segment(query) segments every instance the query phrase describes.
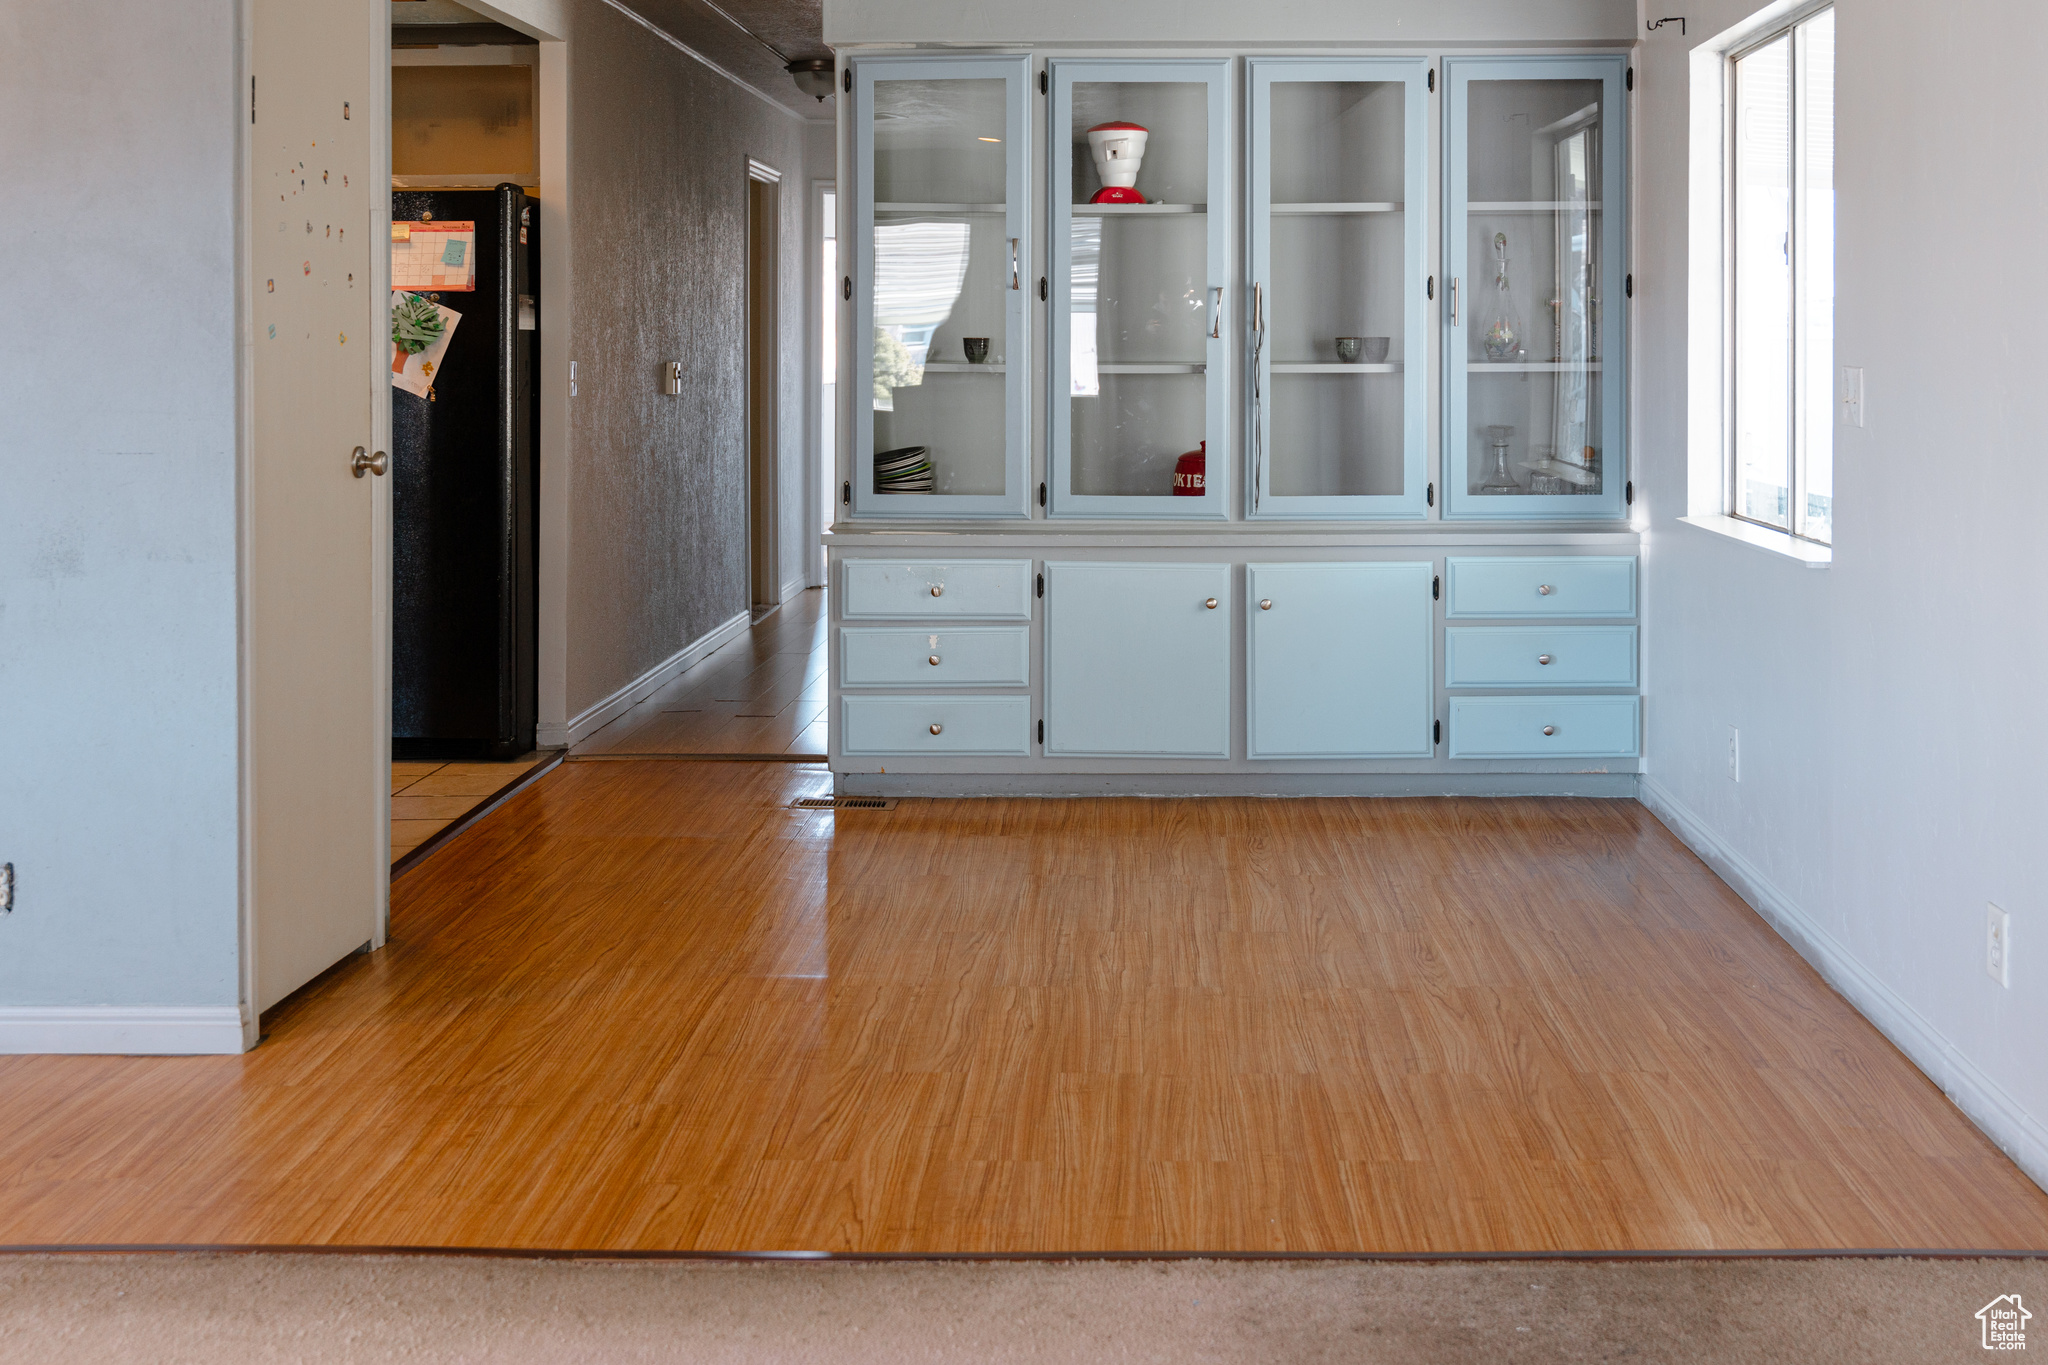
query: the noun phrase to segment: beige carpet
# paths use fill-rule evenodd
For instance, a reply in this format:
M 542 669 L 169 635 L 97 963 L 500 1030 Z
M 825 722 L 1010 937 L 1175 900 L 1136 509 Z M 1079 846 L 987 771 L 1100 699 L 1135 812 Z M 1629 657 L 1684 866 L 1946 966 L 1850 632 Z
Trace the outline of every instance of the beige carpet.
M 1295 1262 L 888 1263 L 600 1263 L 449 1257 L 179 1254 L 131 1256 L 0 1256 L 0 1362 L 309 1362 L 838 1362 L 895 1365 L 929 1361 L 1394 1362 L 1556 1361 L 1939 1362 L 1987 1359 L 1974 1313 L 1996 1296 L 2018 1293 L 2031 1311 L 2048 1314 L 2048 1261 L 1899 1260 L 1395 1263 Z M 2033 1354 L 2048 1350 L 2048 1315 L 2030 1335 Z

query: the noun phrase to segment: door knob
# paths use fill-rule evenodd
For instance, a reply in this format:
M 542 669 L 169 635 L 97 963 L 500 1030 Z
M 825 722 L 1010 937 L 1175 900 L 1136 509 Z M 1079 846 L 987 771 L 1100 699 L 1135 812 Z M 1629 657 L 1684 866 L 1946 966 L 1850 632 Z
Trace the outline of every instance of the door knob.
M 930 733 L 935 736 L 942 734 L 942 725 L 934 722 L 929 728 Z
M 1541 665 L 1549 665 L 1552 661 L 1552 656 L 1548 654 L 1543 654 L 1538 656 L 1538 663 Z
M 1545 736 L 1554 736 L 1556 727 L 1547 725 L 1543 727 L 1542 732 Z
M 1271 599 L 1261 599 L 1260 604 L 1260 610 L 1270 610 L 1273 606 Z
M 931 666 L 938 666 L 940 663 L 940 656 L 933 654 L 928 657 L 928 664 Z
M 1219 603 L 1218 599 L 1212 597 L 1205 600 L 1205 606 L 1207 609 L 1214 610 L 1218 607 Z
M 1552 585 L 1546 584 L 1542 584 L 1538 586 L 1539 595 L 1552 595 L 1554 589 Z
M 373 455 L 367 454 L 364 447 L 358 446 L 353 449 L 350 460 L 350 466 L 353 476 L 360 479 L 367 473 L 383 476 L 387 473 L 388 457 L 387 452 L 379 451 Z

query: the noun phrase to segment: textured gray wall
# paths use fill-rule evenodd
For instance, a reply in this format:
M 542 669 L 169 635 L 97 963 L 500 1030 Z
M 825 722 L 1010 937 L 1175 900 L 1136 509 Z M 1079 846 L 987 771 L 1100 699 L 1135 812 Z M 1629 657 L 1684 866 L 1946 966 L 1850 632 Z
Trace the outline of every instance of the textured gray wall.
M 573 188 L 573 330 L 579 394 L 572 402 L 568 611 L 568 714 L 574 717 L 748 606 L 746 543 L 745 263 L 748 157 L 782 171 L 780 433 L 783 581 L 801 575 L 808 369 L 806 362 L 805 124 L 719 75 L 599 0 L 575 0 L 572 11 L 570 129 Z M 670 358 L 684 361 L 684 394 L 663 397 L 657 370 Z

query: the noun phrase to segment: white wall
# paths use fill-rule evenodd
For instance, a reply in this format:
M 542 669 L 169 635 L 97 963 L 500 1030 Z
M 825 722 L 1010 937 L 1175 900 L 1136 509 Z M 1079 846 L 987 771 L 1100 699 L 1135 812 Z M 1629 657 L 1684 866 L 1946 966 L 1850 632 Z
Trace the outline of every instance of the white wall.
M 1822 571 L 1675 522 L 1688 508 L 1686 153 L 1689 49 L 1745 19 L 1756 0 L 1695 0 L 1684 39 L 1672 28 L 1647 36 L 1638 58 L 1638 482 L 1652 524 L 1646 557 L 1648 801 L 1691 840 L 2037 1179 L 2048 1175 L 2048 918 L 2048 632 L 2042 628 L 2048 561 L 2040 306 L 2032 269 L 2048 210 L 2048 87 L 2048 10 L 2029 0 L 1955 0 L 1935 11 L 1916 0 L 1838 0 L 1838 363 L 1866 368 L 1868 428 L 1837 430 L 1835 554 Z M 1983 973 L 1985 902 L 1996 901 L 2014 915 L 2012 985 L 2002 989 Z M 1726 777 L 1727 726 L 1742 730 L 1741 782 Z
M 1250 7 L 1238 0 L 1033 0 L 1029 3 L 994 3 L 984 0 L 939 4 L 929 0 L 825 0 L 825 41 L 835 46 L 863 43 L 1124 43 L 1159 46 L 1213 43 L 1233 45 L 1308 45 L 1341 42 L 1393 43 L 1627 41 L 1635 30 L 1634 0 L 1266 0 Z
M 0 918 L 0 1048 L 27 1006 L 236 1005 L 239 997 L 236 541 L 238 132 L 243 115 L 235 0 L 163 6 L 80 0 L 64 6 L 9 4 L 0 17 L 0 149 L 12 206 L 0 219 L 0 414 L 0 859 L 16 865 L 15 911 Z

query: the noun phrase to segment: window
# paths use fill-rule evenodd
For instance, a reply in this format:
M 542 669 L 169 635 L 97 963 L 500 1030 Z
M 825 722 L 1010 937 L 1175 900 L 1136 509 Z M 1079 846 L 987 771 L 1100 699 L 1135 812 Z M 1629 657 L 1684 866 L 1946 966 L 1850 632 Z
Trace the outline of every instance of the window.
M 1738 52 L 1731 63 L 1729 189 L 1732 280 L 1729 514 L 1823 544 L 1832 540 L 1834 213 L 1833 162 L 1834 13 L 1827 8 Z

